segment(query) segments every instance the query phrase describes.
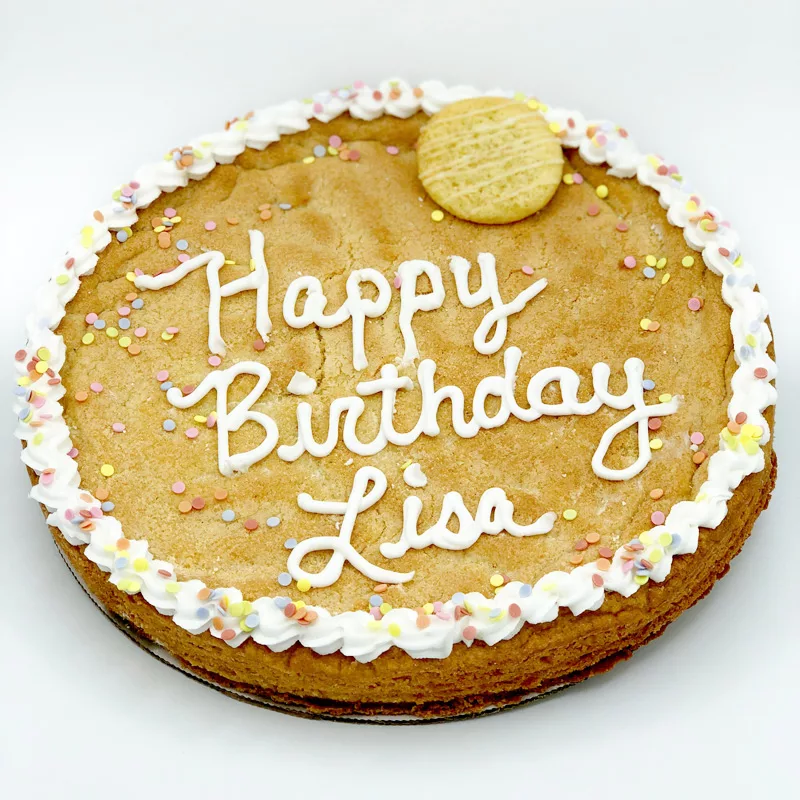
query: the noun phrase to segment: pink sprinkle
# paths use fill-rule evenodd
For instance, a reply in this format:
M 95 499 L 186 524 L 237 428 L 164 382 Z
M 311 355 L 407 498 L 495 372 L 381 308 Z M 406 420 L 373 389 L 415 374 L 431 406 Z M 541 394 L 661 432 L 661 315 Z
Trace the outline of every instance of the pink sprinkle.
M 660 429 L 662 423 L 660 419 L 655 417 L 649 419 L 648 424 L 648 428 L 652 431 L 656 431 Z
M 396 275 L 393 281 L 393 285 L 395 289 L 400 289 L 402 284 L 402 280 L 400 274 Z
M 349 160 L 352 161 L 357 161 L 359 160 L 361 156 L 360 151 L 356 150 L 350 150 L 348 156 Z
M 508 609 L 509 616 L 513 618 L 518 618 L 521 614 L 521 609 L 519 605 L 515 603 L 511 603 Z
M 616 226 L 616 230 L 620 232 L 626 232 L 629 228 L 628 224 L 623 221 L 619 221 Z
M 652 524 L 656 526 L 664 524 L 666 518 L 664 513 L 661 511 L 654 511 L 651 515 L 650 519 Z
M 699 298 L 693 297 L 689 299 L 687 304 L 689 309 L 696 312 L 700 310 L 702 306 L 702 302 Z
M 623 573 L 628 573 L 633 569 L 634 565 L 634 560 L 627 560 L 622 562 L 622 569 Z
M 95 506 L 90 509 L 90 514 L 92 518 L 102 518 L 103 514 L 102 510 L 99 506 Z
M 186 253 L 182 253 L 178 255 L 178 260 L 180 263 L 184 263 L 190 259 L 190 256 Z
M 130 181 L 129 184 L 130 187 L 135 190 L 140 188 L 140 183 L 137 181 Z
M 64 513 L 66 521 L 71 521 L 74 517 L 75 516 L 75 512 L 71 509 L 66 509 Z
M 134 271 L 135 275 L 137 276 L 141 276 L 144 274 L 142 270 L 140 268 L 136 268 Z
M 179 328 L 175 326 L 170 326 L 166 328 L 166 332 L 169 334 L 175 335 L 179 332 Z
M 254 350 L 261 352 L 261 351 L 265 350 L 265 342 L 259 338 L 253 342 L 253 346 Z
M 68 451 L 67 456 L 74 459 L 78 454 L 79 452 L 77 448 L 73 447 Z
M 354 89 L 358 90 L 364 88 L 365 85 L 363 81 L 358 80 L 353 82 L 353 85 Z
M 328 142 L 331 147 L 338 148 L 342 145 L 342 138 L 337 135 L 330 135 Z
M 315 102 L 312 107 L 314 113 L 319 114 L 323 112 L 323 106 L 320 102 Z
M 103 386 L 101 383 L 97 382 L 92 382 L 90 385 L 90 389 L 94 392 L 100 394 L 103 390 Z
M 134 191 L 132 187 L 128 186 L 124 186 L 121 190 L 121 195 L 125 197 L 129 197 L 132 196 Z
M 169 376 L 169 372 L 166 370 L 161 370 L 156 373 L 156 378 L 159 382 L 163 382 L 168 380 Z
M 607 138 L 604 134 L 601 133 L 597 134 L 596 139 L 598 145 L 603 146 L 608 143 L 607 142 Z
M 220 365 L 222 362 L 220 357 L 216 355 L 211 355 L 208 359 L 209 365 L 216 367 Z
M 125 425 L 120 422 L 114 422 L 111 427 L 115 433 L 120 433 L 125 432 Z
M 124 306 L 119 308 L 118 309 L 118 314 L 122 317 L 126 317 L 130 315 L 131 311 L 130 307 Z
M 592 582 L 595 587 L 602 587 L 604 584 L 604 580 L 602 576 L 596 573 L 592 574 Z
M 757 367 L 754 371 L 754 376 L 758 379 L 766 379 L 769 373 L 767 369 L 763 367 Z
M 532 267 L 528 265 L 524 265 L 521 269 L 524 274 L 527 275 L 533 275 L 534 271 Z
M 703 432 L 693 432 L 690 436 L 691 443 L 696 445 L 700 445 L 704 442 L 705 438 Z
M 437 612 L 441 611 L 443 608 L 443 603 L 440 601 L 435 601 L 433 605 L 434 605 L 434 611 Z
M 147 333 L 147 329 L 144 327 L 137 327 L 134 331 L 135 336 L 139 338 L 143 338 Z
M 375 618 L 373 619 L 379 620 L 382 618 L 382 614 L 379 608 L 377 607 L 371 607 L 369 613 Z
M 464 628 L 462 635 L 465 641 L 473 641 L 477 633 L 475 626 L 469 625 Z
M 584 181 L 584 179 L 582 175 L 578 173 L 574 173 L 573 176 L 573 180 L 574 184 L 581 185 Z
M 164 216 L 171 219 L 177 215 L 177 211 L 173 208 L 171 207 L 167 207 L 164 212 Z
M 177 481 L 172 484 L 171 489 L 173 493 L 177 494 L 181 494 L 185 491 L 186 487 L 184 482 L 180 481 Z
M 599 206 L 593 203 L 588 206 L 587 211 L 588 216 L 597 216 L 600 211 Z
M 186 430 L 186 434 L 187 438 L 192 439 L 196 439 L 199 434 L 199 430 L 195 427 L 191 427 Z
M 37 395 L 32 399 L 31 403 L 36 409 L 41 408 L 45 405 L 46 399 L 43 395 Z
M 205 230 L 210 231 L 212 231 L 216 229 L 216 222 L 209 220 L 204 225 Z
M 631 255 L 627 255 L 623 260 L 623 264 L 626 268 L 631 269 L 635 268 L 637 263 L 636 258 Z
M 48 485 L 52 484 L 55 475 L 51 472 L 47 472 L 41 474 L 39 482 L 43 485 L 47 486 Z
M 92 325 L 98 318 L 98 314 L 91 312 L 86 315 L 85 320 L 86 324 Z
M 214 413 L 212 413 L 207 417 L 207 421 L 206 422 L 207 428 L 212 428 L 215 426 L 216 422 L 216 417 Z
M 397 146 L 391 145 L 386 147 L 386 152 L 391 155 L 396 155 L 399 153 L 399 149 Z

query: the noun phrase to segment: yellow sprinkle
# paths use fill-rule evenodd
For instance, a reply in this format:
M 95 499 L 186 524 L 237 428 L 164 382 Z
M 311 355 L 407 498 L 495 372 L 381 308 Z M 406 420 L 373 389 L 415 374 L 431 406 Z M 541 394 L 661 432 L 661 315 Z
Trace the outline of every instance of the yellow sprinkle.
M 695 211 L 699 208 L 696 202 L 692 200 L 688 200 L 686 204 L 686 209 L 690 211 Z
M 32 442 L 35 445 L 40 445 L 44 439 L 44 435 L 41 431 L 33 437 Z
M 551 122 L 548 126 L 551 131 L 552 132 L 558 134 L 561 130 L 561 126 L 556 122 Z
M 51 358 L 51 354 L 48 348 L 42 347 L 37 350 L 36 356 L 41 360 L 47 361 Z
M 401 465 L 400 469 L 404 471 L 405 470 L 406 470 L 413 462 L 409 459 Z
M 401 631 L 400 626 L 396 623 L 392 623 L 388 625 L 388 631 L 391 636 L 396 637 L 400 635 Z
M 170 341 L 174 338 L 174 334 L 167 333 L 165 330 L 161 335 L 162 340 L 166 341 Z
M 569 185 L 575 184 L 574 183 L 574 179 L 572 174 L 571 173 L 567 173 L 563 175 L 562 179 L 564 184 Z
M 683 257 L 681 262 L 684 267 L 689 267 L 693 266 L 695 262 L 694 257 L 688 255 Z
M 173 582 L 168 582 L 165 586 L 165 590 L 167 593 L 174 594 L 178 593 L 180 590 L 180 586 L 177 582 L 171 581 Z
M 235 260 L 231 259 L 225 259 L 224 264 L 227 265 L 234 265 L 236 264 Z
M 95 338 L 94 333 L 88 332 L 83 335 L 82 340 L 83 344 L 87 345 L 93 343 Z
M 134 569 L 138 572 L 143 572 L 149 570 L 149 564 L 146 558 L 141 557 L 134 560 L 133 565 Z
M 539 103 L 534 99 L 530 99 L 527 103 L 528 108 L 532 110 L 538 110 L 539 108 Z
M 707 494 L 705 493 L 699 493 L 695 499 L 695 502 L 701 502 L 706 499 L 707 499 Z
M 388 613 L 392 610 L 392 605 L 386 602 L 385 602 L 381 604 L 379 608 L 382 614 L 384 614 L 384 615 Z
M 669 272 L 665 272 L 661 277 L 661 283 L 662 287 L 665 283 L 669 283 Z
M 609 192 L 608 188 L 605 184 L 600 184 L 596 189 L 596 194 L 599 198 L 604 199 L 608 196 Z
M 736 258 L 733 263 L 734 267 L 740 267 L 743 263 L 743 258 L 741 254 L 739 254 Z
M 747 344 L 751 346 L 752 347 L 756 347 L 757 343 L 756 337 L 752 334 L 747 334 L 746 339 Z
M 106 335 L 110 338 L 116 338 L 118 335 L 118 330 L 114 327 L 108 327 L 106 330 Z
M 662 269 L 666 266 L 667 262 L 666 256 L 661 258 L 657 260 L 656 266 L 658 269 Z
M 113 466 L 110 464 L 103 464 L 100 469 L 101 474 L 106 477 L 109 477 L 113 475 L 115 471 Z
M 664 403 L 671 401 L 672 397 L 672 395 L 668 393 L 664 393 L 660 395 L 659 394 L 658 400 L 659 398 L 659 402 Z
M 523 102 L 526 98 L 526 97 L 522 92 L 516 91 L 513 97 L 514 101 L 519 102 Z
M 654 541 L 652 536 L 649 532 L 645 531 L 640 534 L 639 538 L 641 542 L 645 545 L 651 545 Z
M 431 214 L 431 219 L 436 222 L 442 221 L 444 217 L 444 213 L 440 210 L 436 209 Z
M 367 629 L 374 631 L 381 630 L 381 624 L 379 621 L 372 619 L 367 624 Z
M 315 159 L 316 160 L 314 156 L 308 156 L 302 159 L 304 164 L 309 164 L 314 163 Z
M 230 605 L 228 610 L 230 615 L 237 617 L 242 616 L 244 610 L 244 606 L 242 602 L 235 602 Z
M 123 578 L 117 582 L 117 588 L 121 590 L 126 591 L 131 582 L 127 579 Z
M 59 285 L 64 285 L 68 283 L 70 279 L 67 274 L 61 274 L 56 277 L 56 283 Z
M 164 225 L 160 225 L 153 228 L 153 232 L 158 233 L 163 232 L 166 228 L 166 226 Z
M 426 603 L 423 607 L 423 611 L 427 614 L 433 614 L 434 612 L 434 605 L 431 603 Z
M 122 347 L 127 348 L 133 341 L 127 336 L 123 336 L 118 339 L 118 344 Z
M 207 422 L 207 417 L 202 415 L 196 415 L 193 417 L 193 421 L 200 423 L 204 423 Z
M 566 520 L 571 521 L 577 518 L 577 511 L 574 509 L 569 508 L 569 509 L 564 510 L 562 517 Z
M 306 592 L 310 590 L 311 586 L 310 581 L 306 578 L 301 578 L 297 583 L 297 589 L 302 592 Z
M 655 438 L 650 441 L 650 446 L 651 450 L 660 450 L 663 446 L 663 441 L 659 438 Z
M 30 384 L 31 382 L 29 377 L 27 376 L 23 376 L 19 378 L 18 378 L 17 382 L 19 386 L 25 386 Z
M 93 229 L 91 226 L 87 226 L 81 229 L 81 245 L 87 249 L 91 247 L 93 239 Z
M 306 604 L 304 600 L 299 600 L 295 602 L 295 607 L 299 609 L 307 607 L 306 606 Z
M 648 576 L 644 575 L 638 575 L 634 576 L 634 581 L 639 585 L 644 585 L 648 580 Z
M 338 155 L 338 149 L 333 147 L 334 146 L 328 146 L 327 151 L 330 155 Z
M 649 552 L 647 558 L 650 562 L 654 563 L 658 563 L 663 557 L 663 551 L 659 548 L 655 548 Z
M 657 265 L 658 261 L 654 255 L 649 254 L 645 256 L 645 261 L 648 266 L 654 267 Z
M 38 361 L 35 366 L 35 371 L 40 374 L 47 372 L 48 367 L 48 363 L 45 361 Z
M 669 546 L 672 542 L 672 536 L 669 532 L 664 532 L 659 535 L 658 539 L 659 543 L 663 546 Z
M 652 321 L 648 318 L 642 318 L 640 321 L 640 328 L 643 330 L 647 331 L 651 322 Z
M 557 588 L 557 584 L 554 582 L 549 582 L 541 586 L 542 590 L 548 592 L 553 591 Z
M 254 629 L 249 626 L 248 626 L 243 618 L 239 622 L 239 626 L 241 630 L 248 633 L 252 631 Z
M 539 110 L 544 113 L 545 112 L 550 108 L 547 104 L 539 102 Z
M 502 575 L 498 574 L 493 574 L 490 579 L 490 583 L 494 588 L 499 587 L 503 585 L 504 581 Z
M 134 272 L 127 272 L 126 274 L 126 278 L 129 282 L 133 282 L 134 281 L 136 276 Z

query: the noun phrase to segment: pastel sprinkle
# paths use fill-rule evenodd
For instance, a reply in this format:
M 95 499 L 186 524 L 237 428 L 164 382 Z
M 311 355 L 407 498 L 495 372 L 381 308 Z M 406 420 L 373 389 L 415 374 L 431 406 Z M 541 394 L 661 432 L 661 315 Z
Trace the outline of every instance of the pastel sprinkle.
M 435 222 L 441 222 L 444 218 L 444 214 L 441 210 L 437 209 L 431 213 L 431 219 Z
M 703 432 L 693 432 L 690 436 L 690 440 L 692 444 L 699 445 L 703 443 L 705 439 Z
M 391 155 L 396 155 L 400 152 L 398 147 L 393 145 L 390 145 L 386 147 L 386 152 Z
M 650 517 L 652 524 L 657 526 L 664 524 L 666 518 L 664 513 L 661 511 L 654 511 Z
M 642 274 L 647 278 L 655 278 L 657 272 L 651 267 L 646 267 L 642 270 Z
M 689 309 L 695 312 L 701 310 L 703 304 L 702 300 L 696 297 L 691 297 L 687 304 Z
M 694 265 L 695 261 L 694 257 L 690 256 L 683 257 L 681 262 L 683 267 L 690 267 Z
M 650 441 L 650 446 L 651 450 L 660 450 L 663 446 L 663 441 L 659 438 L 655 438 Z
M 186 439 L 196 439 L 200 434 L 200 432 L 196 427 L 186 428 Z
M 204 498 L 198 496 L 192 499 L 191 504 L 192 502 L 192 508 L 196 510 L 202 510 L 205 506 L 205 502 Z
M 498 574 L 493 574 L 490 579 L 490 584 L 496 588 L 502 586 L 504 582 L 502 575 Z
M 180 481 L 175 481 L 171 487 L 171 491 L 176 494 L 181 494 L 185 491 L 186 487 L 184 482 Z
M 608 197 L 609 191 L 607 186 L 603 184 L 600 185 L 595 189 L 596 194 L 599 198 L 604 199 Z
M 110 477 L 114 474 L 115 470 L 113 465 L 105 463 L 100 468 L 100 473 L 105 477 Z
M 637 264 L 636 258 L 631 255 L 627 255 L 623 260 L 623 266 L 629 269 L 635 268 Z
M 125 431 L 125 425 L 120 422 L 115 422 L 111 425 L 112 429 L 115 433 L 121 433 Z
M 170 419 L 166 419 L 162 424 L 163 429 L 168 432 L 173 432 L 176 428 L 176 423 Z
M 576 519 L 577 515 L 577 510 L 569 508 L 564 511 L 562 515 L 565 520 L 571 521 Z
M 265 521 L 269 527 L 277 527 L 280 523 L 280 518 L 275 516 L 271 516 Z
M 597 216 L 600 212 L 600 207 L 596 204 L 593 203 L 588 206 L 587 210 L 587 214 L 592 217 Z
M 188 249 L 188 244 L 187 240 L 183 239 L 180 239 L 176 244 L 176 248 L 179 250 L 184 250 Z
M 304 592 L 304 593 L 309 591 L 311 587 L 310 581 L 306 578 L 302 578 L 297 581 L 297 588 L 300 592 Z
M 278 575 L 278 583 L 282 586 L 289 586 L 292 581 L 291 575 L 287 572 L 283 572 Z
M 255 531 L 258 527 L 258 523 L 255 519 L 249 518 L 244 523 L 244 527 L 249 531 Z
M 521 270 L 524 274 L 529 276 L 534 274 L 534 270 L 531 266 L 526 265 L 521 268 Z
M 212 231 L 216 229 L 217 225 L 213 220 L 208 220 L 210 221 L 205 222 L 204 227 L 206 231 Z

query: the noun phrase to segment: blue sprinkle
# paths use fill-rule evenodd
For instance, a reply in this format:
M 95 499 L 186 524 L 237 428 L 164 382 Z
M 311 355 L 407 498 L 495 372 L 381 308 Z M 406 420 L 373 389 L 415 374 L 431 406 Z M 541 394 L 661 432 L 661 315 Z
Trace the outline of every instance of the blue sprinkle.
M 327 151 L 324 145 L 316 145 L 313 149 L 314 156 L 319 157 L 324 157 Z
M 128 563 L 128 557 L 121 557 L 114 560 L 114 567 L 118 569 L 124 568 Z
M 276 597 L 273 601 L 276 607 L 282 610 L 287 606 L 289 602 L 289 598 L 283 597 Z
M 176 423 L 170 419 L 168 419 L 163 422 L 162 426 L 165 431 L 170 432 L 174 431 L 176 427 Z
M 463 605 L 467 597 L 463 592 L 456 592 L 452 598 L 453 602 L 458 606 Z
M 739 352 L 741 358 L 745 360 L 753 357 L 754 353 L 753 349 L 749 345 L 745 345 L 740 348 Z
M 736 285 L 737 281 L 737 277 L 733 274 L 729 274 L 725 279 L 725 283 L 730 286 L 732 286 Z
M 188 244 L 187 240 L 183 239 L 181 239 L 177 241 L 176 246 L 177 249 L 182 251 L 188 249 Z
M 642 383 L 644 389 L 648 391 L 654 389 L 655 387 L 655 383 L 653 380 L 649 379 L 645 379 Z
M 682 537 L 677 534 L 672 534 L 672 540 L 670 544 L 671 548 L 677 549 L 680 545 L 682 541 Z
M 118 321 L 118 328 L 123 329 L 121 330 L 126 330 L 130 328 L 131 324 L 130 320 L 126 318 L 120 318 Z
M 656 273 L 655 269 L 648 266 L 644 268 L 643 273 L 645 277 L 651 279 L 655 277 Z
M 102 330 L 106 328 L 106 323 L 103 319 L 98 319 L 93 323 L 93 327 L 98 330 Z
M 144 302 L 142 299 L 136 298 L 131 304 L 132 308 L 136 309 L 140 309 L 144 306 Z
M 750 332 L 755 333 L 760 330 L 762 324 L 760 320 L 755 320 L 749 324 L 749 328 Z
M 256 628 L 259 624 L 259 617 L 257 613 L 252 613 L 246 617 L 244 621 L 247 626 L 251 628 Z
M 204 620 L 210 616 L 210 613 L 205 607 L 201 607 L 196 610 L 196 615 L 199 619 Z
M 646 569 L 642 568 L 636 570 L 636 574 L 640 576 L 643 575 L 647 576 L 650 572 Z
M 227 509 L 222 512 L 221 516 L 223 521 L 228 522 L 232 522 L 235 518 L 235 513 L 232 509 Z
M 214 589 L 209 596 L 210 601 L 214 601 L 219 600 L 224 594 L 223 590 L 218 589 Z
M 162 383 L 161 383 L 160 387 L 163 391 L 167 391 L 168 389 L 172 388 L 173 384 L 174 383 L 170 381 L 166 381 Z
M 275 527 L 279 525 L 281 521 L 279 517 L 274 516 L 270 517 L 266 520 L 266 524 L 270 527 Z
M 519 597 L 527 597 L 531 595 L 532 591 L 532 585 L 525 583 L 520 587 L 519 592 Z
M 124 243 L 128 238 L 128 233 L 123 230 L 119 230 L 116 234 L 116 238 L 120 243 Z
M 30 407 L 26 406 L 18 412 L 18 416 L 20 420 L 25 420 L 30 412 Z
M 501 614 L 501 609 L 499 608 L 493 608 L 489 613 L 489 617 L 493 619 L 497 617 Z
M 281 586 L 287 586 L 291 584 L 292 580 L 291 575 L 288 573 L 284 572 L 279 574 L 278 581 Z
M 369 598 L 369 602 L 370 606 L 375 607 L 379 607 L 383 602 L 383 598 L 379 595 L 375 594 Z
M 107 512 L 113 511 L 115 507 L 114 503 L 110 501 L 104 501 L 101 505 L 102 511 Z
M 283 210 L 290 210 L 292 207 L 292 205 L 288 203 L 282 203 L 278 204 L 278 207 Z
M 17 396 L 26 397 L 26 400 L 29 394 L 29 390 L 24 387 L 19 386 L 14 389 L 14 394 Z
M 82 517 L 74 517 L 70 522 L 74 525 L 79 525 L 84 521 Z
M 297 540 L 293 538 L 289 538 L 284 542 L 284 546 L 286 549 L 290 549 L 290 550 L 297 546 Z

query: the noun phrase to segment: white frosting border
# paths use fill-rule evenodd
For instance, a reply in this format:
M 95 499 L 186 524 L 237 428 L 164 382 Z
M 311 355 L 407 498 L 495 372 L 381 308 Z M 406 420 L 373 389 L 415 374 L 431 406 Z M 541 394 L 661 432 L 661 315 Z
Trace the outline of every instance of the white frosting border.
M 54 332 L 79 287 L 81 276 L 92 273 L 112 234 L 136 222 L 138 209 L 147 208 L 158 196 L 206 176 L 217 163 L 230 163 L 247 147 L 262 149 L 284 135 L 308 129 L 311 117 L 326 123 L 348 110 L 355 119 L 372 120 L 386 113 L 404 119 L 421 110 L 431 115 L 453 101 L 483 94 L 468 86 L 447 87 L 436 81 L 423 82 L 416 90 L 402 80 L 382 82 L 376 90 L 363 84 L 264 109 L 227 125 L 226 130 L 189 142 L 195 153 L 194 163 L 184 168 L 167 159 L 143 167 L 136 175 L 137 186 L 125 206 L 118 200 L 102 208 L 103 222 L 91 217 L 38 297 L 34 312 L 27 317 L 27 358 L 15 363 L 19 379 L 13 406 L 18 418 L 15 434 L 23 443 L 22 461 L 40 477 L 29 495 L 48 509 L 47 521 L 73 545 L 87 544 L 83 554 L 109 574 L 109 580 L 128 594 L 141 593 L 145 600 L 192 634 L 206 631 L 236 647 L 249 638 L 278 652 L 298 643 L 322 655 L 337 651 L 366 663 L 395 645 L 413 657 L 445 658 L 457 642 L 480 640 L 489 645 L 513 637 L 524 625 L 554 620 L 562 606 L 576 614 L 601 608 L 607 590 L 629 596 L 650 580 L 663 581 L 669 573 L 673 557 L 696 551 L 700 527 L 714 528 L 726 517 L 727 502 L 744 477 L 765 468 L 762 446 L 771 435 L 761 412 L 776 402 L 775 365 L 766 352 L 772 338 L 766 322 L 767 303 L 756 289 L 753 267 L 739 255 L 737 235 L 719 213 L 690 191 L 677 170 L 658 157 L 641 154 L 623 129 L 606 122 L 588 124 L 580 113 L 539 105 L 548 121 L 557 127 L 564 147 L 577 147 L 586 162 L 608 163 L 612 176 L 632 177 L 657 190 L 670 223 L 683 229 L 688 246 L 701 253 L 706 266 L 722 278 L 722 297 L 730 309 L 736 363 L 728 412 L 731 420 L 742 411 L 748 416 L 740 434 L 721 433 L 719 450 L 709 458 L 708 477 L 695 500 L 675 504 L 663 523 L 617 551 L 607 571 L 599 571 L 596 562 L 542 576 L 534 585 L 509 582 L 490 599 L 476 592 L 436 604 L 425 627 L 417 627 L 418 609 L 396 608 L 377 620 L 365 610 L 333 614 L 314 606 L 317 617 L 310 625 L 291 618 L 278 605 L 287 599 L 260 598 L 249 604 L 235 588 L 208 590 L 200 580 L 176 581 L 172 565 L 152 557 L 146 540 L 131 540 L 124 550 L 117 546 L 123 535 L 119 520 L 102 513 L 100 502 L 79 487 L 80 479 L 60 401 L 66 390 L 57 378 L 65 358 L 65 343 Z M 43 347 L 49 351 L 49 371 L 31 383 L 24 364 Z M 77 510 L 90 515 L 93 531 L 83 529 Z M 767 378 L 755 378 L 755 368 L 766 369 Z M 493 90 L 485 95 L 513 96 L 510 92 Z M 635 563 L 629 560 L 632 549 L 640 554 Z

